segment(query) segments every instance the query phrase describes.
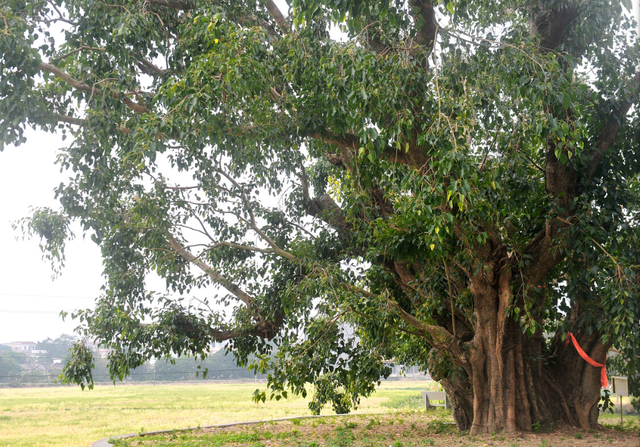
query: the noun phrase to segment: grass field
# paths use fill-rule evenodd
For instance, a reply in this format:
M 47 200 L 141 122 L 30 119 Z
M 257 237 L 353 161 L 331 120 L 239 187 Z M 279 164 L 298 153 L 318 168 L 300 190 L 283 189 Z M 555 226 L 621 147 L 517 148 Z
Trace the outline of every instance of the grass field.
M 581 447 L 585 445 L 619 447 L 637 446 L 640 440 L 637 433 L 630 430 L 625 432 L 614 430 L 582 430 L 566 427 L 550 432 L 539 430 L 529 433 L 494 433 L 474 436 L 460 431 L 448 420 L 450 413 L 439 410 L 425 415 L 424 411 L 405 411 L 377 415 L 351 415 L 344 417 L 330 417 L 318 419 L 302 419 L 252 425 L 197 430 L 190 432 L 176 432 L 153 436 L 137 437 L 113 441 L 116 447 L 401 447 L 487 447 Z
M 203 383 L 196 384 L 96 386 L 92 391 L 83 391 L 74 387 L 0 389 L 0 446 L 24 446 L 86 446 L 99 439 L 119 434 L 211 425 L 229 422 L 260 420 L 310 414 L 307 405 L 308 399 L 293 397 L 279 402 L 273 401 L 258 405 L 251 401 L 253 391 L 257 388 L 263 389 L 265 385 L 258 383 Z M 420 390 L 438 387 L 432 381 L 402 381 L 398 382 L 386 382 L 371 398 L 364 400 L 356 413 L 378 413 L 392 411 L 400 407 L 420 408 Z
M 93 391 L 83 391 L 74 387 L 62 387 L 19 389 L 0 389 L 0 446 L 53 446 L 60 447 L 89 446 L 93 441 L 113 435 L 212 425 L 230 422 L 261 420 L 310 414 L 305 398 L 293 397 L 279 402 L 273 401 L 258 405 L 250 401 L 255 388 L 265 388 L 263 383 L 204 383 L 197 384 L 96 386 Z M 421 408 L 420 390 L 438 388 L 432 381 L 399 381 L 384 383 L 372 397 L 364 400 L 356 413 L 388 413 L 405 412 L 418 418 L 425 424 L 431 424 L 422 413 L 413 413 Z M 438 425 L 451 420 L 449 412 L 440 412 Z M 270 443 L 263 437 L 260 442 L 245 444 L 258 446 L 265 445 L 270 447 L 280 443 Z M 409 447 L 410 442 L 388 443 L 379 446 Z M 624 416 L 628 424 L 638 424 L 638 417 Z M 410 433 L 412 423 L 407 421 L 402 433 Z M 318 426 L 323 423 L 312 420 L 301 424 Z M 617 424 L 616 416 L 611 415 L 606 423 Z M 342 422 L 334 422 L 339 433 Z M 290 446 L 303 445 L 297 441 Z M 334 445 L 320 442 L 316 445 Z M 210 445 L 223 445 L 215 442 Z

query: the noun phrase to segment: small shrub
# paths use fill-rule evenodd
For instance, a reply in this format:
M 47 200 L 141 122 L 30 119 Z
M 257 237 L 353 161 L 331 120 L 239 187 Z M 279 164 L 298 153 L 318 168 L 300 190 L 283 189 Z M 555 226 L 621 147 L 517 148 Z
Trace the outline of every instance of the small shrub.
M 584 437 L 585 436 L 581 433 L 579 432 L 574 435 L 574 437 L 577 439 L 583 439 Z

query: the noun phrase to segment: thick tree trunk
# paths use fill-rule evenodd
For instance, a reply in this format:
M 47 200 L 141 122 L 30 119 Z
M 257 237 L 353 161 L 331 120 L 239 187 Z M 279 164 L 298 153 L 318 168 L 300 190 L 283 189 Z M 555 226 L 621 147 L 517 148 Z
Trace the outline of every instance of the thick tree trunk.
M 544 265 L 537 269 L 529 264 L 529 275 L 523 280 L 522 271 L 514 267 L 503 245 L 494 245 L 488 250 L 482 250 L 479 263 L 474 270 L 477 274 L 458 288 L 468 287 L 473 297 L 474 315 L 456 314 L 455 321 L 461 323 L 457 328 L 449 315 L 435 320 L 451 338 L 429 340 L 434 347 L 429 358 L 437 358 L 427 366 L 433 377 L 440 382 L 450 397 L 454 410 L 454 417 L 459 429 L 477 433 L 529 431 L 535 428 L 545 430 L 558 425 L 569 425 L 587 429 L 597 426 L 601 368 L 592 366 L 582 359 L 572 344 L 566 345 L 557 335 L 553 340 L 545 339 L 542 332 L 541 311 L 546 302 L 545 287 L 530 281 L 540 281 L 546 277 Z M 580 345 L 594 361 L 604 363 L 609 346 L 604 344 L 600 333 L 586 334 L 574 328 L 574 335 Z M 408 294 L 420 267 L 394 263 L 398 282 Z M 581 297 L 573 297 L 571 314 L 568 319 L 569 327 L 577 328 L 582 314 L 580 309 Z
M 592 367 L 580 357 L 572 344 L 567 345 L 558 338 L 552 341 L 553 356 L 545 355 L 545 341 L 539 328 L 533 335 L 524 334 L 514 318 L 509 315 L 508 307 L 513 301 L 511 275 L 508 268 L 502 268 L 496 276 L 486 275 L 471 284 L 475 300 L 475 337 L 468 344 L 471 373 L 464 383 L 458 383 L 454 380 L 442 381 L 455 406 L 460 407 L 454 411 L 459 428 L 465 430 L 469 428 L 469 421 L 471 416 L 470 432 L 475 433 L 530 431 L 535 427 L 545 430 L 557 425 L 567 424 L 585 429 L 594 428 L 597 424 L 601 368 Z M 604 360 L 609 346 L 601 343 L 599 334 L 588 335 L 577 333 L 576 338 L 588 355 L 601 364 Z M 470 415 L 468 407 L 470 387 L 473 391 L 472 411 Z

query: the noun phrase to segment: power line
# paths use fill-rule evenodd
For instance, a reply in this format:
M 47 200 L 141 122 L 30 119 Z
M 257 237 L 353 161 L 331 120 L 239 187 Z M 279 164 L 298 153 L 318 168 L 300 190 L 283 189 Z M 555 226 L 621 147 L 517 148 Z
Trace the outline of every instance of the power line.
M 73 299 L 90 300 L 94 300 L 98 297 L 80 296 L 54 295 L 29 294 L 6 293 L 0 293 L 0 296 L 18 297 L 37 298 L 52 298 Z
M 43 310 L 12 310 L 0 309 L 0 313 L 26 314 L 50 314 L 59 315 L 63 310 L 56 311 L 52 310 L 51 311 Z M 69 312 L 67 313 L 74 312 L 71 310 L 64 310 L 64 312 Z
M 204 372 L 204 370 L 192 371 L 167 371 L 145 372 L 134 372 L 127 378 L 133 378 L 134 376 L 151 375 L 164 376 L 162 375 L 193 374 L 197 373 L 201 376 Z M 22 375 L 12 375 L 0 376 L 0 379 L 9 378 L 35 378 L 56 377 L 60 374 L 24 374 Z M 242 368 L 238 368 L 234 369 L 230 369 L 208 370 L 207 375 L 208 376 L 213 373 L 222 372 L 229 372 L 248 371 Z M 93 378 L 110 378 L 110 375 L 99 374 L 97 375 L 92 375 Z M 262 375 L 262 373 L 257 373 Z

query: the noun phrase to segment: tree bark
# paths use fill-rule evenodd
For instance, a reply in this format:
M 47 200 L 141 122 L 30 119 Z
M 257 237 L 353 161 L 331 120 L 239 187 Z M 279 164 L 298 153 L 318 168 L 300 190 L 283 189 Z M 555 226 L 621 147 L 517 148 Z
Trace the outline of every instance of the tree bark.
M 454 419 L 460 430 L 469 430 L 473 434 L 500 432 L 530 431 L 534 429 L 548 430 L 560 424 L 589 429 L 597 426 L 601 368 L 591 366 L 580 357 L 573 345 L 563 343 L 559 336 L 550 341 L 550 352 L 539 326 L 533 335 L 523 331 L 508 308 L 516 300 L 519 307 L 523 307 L 522 297 L 513 295 L 512 291 L 517 288 L 509 267 L 504 263 L 488 264 L 481 274 L 470 283 L 475 300 L 475 337 L 466 344 L 470 374 L 458 373 L 447 375 L 435 368 L 429 368 L 434 379 L 439 380 L 450 397 L 454 410 Z M 578 332 L 575 336 L 581 346 L 596 362 L 603 363 L 610 346 L 602 343 L 600 334 L 594 333 L 589 335 Z M 536 318 L 534 305 L 531 317 Z M 448 351 L 444 356 L 452 356 Z

